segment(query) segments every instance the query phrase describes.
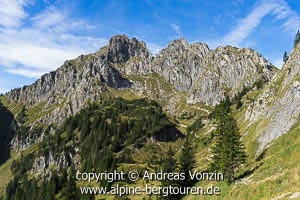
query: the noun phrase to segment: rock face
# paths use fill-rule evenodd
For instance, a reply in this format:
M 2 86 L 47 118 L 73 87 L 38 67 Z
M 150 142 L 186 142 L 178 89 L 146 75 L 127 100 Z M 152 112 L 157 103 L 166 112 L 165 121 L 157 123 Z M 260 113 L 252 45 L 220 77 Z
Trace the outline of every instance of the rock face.
M 125 63 L 130 59 L 134 57 L 140 57 L 144 60 L 151 58 L 151 54 L 147 48 L 146 49 L 146 44 L 142 42 L 140 42 L 135 38 L 134 38 L 130 40 L 127 36 L 123 35 L 118 35 L 113 37 L 112 37 L 109 42 L 107 58 L 108 61 L 114 63 Z
M 189 44 L 183 38 L 170 43 L 167 48 L 162 50 L 154 60 L 153 65 L 153 70 L 162 75 L 169 82 L 175 86 L 178 90 L 188 92 L 187 103 L 194 103 L 203 102 L 207 105 L 214 105 L 220 102 L 224 97 L 224 93 L 227 93 L 232 96 L 239 91 L 241 91 L 244 86 L 250 86 L 257 80 L 262 79 L 268 82 L 272 78 L 276 71 L 276 69 L 260 55 L 252 49 L 240 49 L 230 46 L 220 47 L 215 50 L 210 50 L 206 44 L 200 43 Z
M 256 81 L 261 80 L 268 82 L 272 79 L 276 72 L 275 68 L 260 55 L 252 49 L 240 49 L 229 46 L 224 47 L 220 47 L 213 51 L 208 56 L 207 61 L 208 63 L 198 79 L 197 84 L 193 87 L 188 99 L 188 103 L 204 102 L 208 105 L 214 105 L 220 102 L 225 92 L 231 97 L 235 94 L 240 91 L 246 86 L 252 86 Z
M 205 59 L 209 53 L 209 49 L 207 45 L 199 43 L 191 44 L 187 43 L 184 39 L 180 39 L 174 41 L 168 45 L 166 49 L 161 50 L 154 60 L 152 66 L 152 70 L 160 74 L 177 89 L 180 91 L 189 91 L 196 82 L 197 79 L 202 72 L 205 64 Z
M 80 110 L 88 100 L 98 100 L 105 96 L 110 96 L 110 92 L 111 88 L 119 90 L 129 88 L 136 91 L 141 94 L 146 90 L 151 90 L 152 85 L 143 85 L 130 79 L 131 75 L 137 76 L 141 79 L 145 79 L 151 74 L 156 73 L 163 79 L 175 87 L 177 91 L 186 93 L 187 97 L 186 102 L 191 103 L 202 102 L 209 106 L 214 105 L 221 101 L 224 97 L 225 91 L 228 95 L 232 96 L 239 91 L 245 86 L 250 85 L 259 79 L 263 79 L 267 81 L 271 80 L 277 69 L 256 52 L 250 49 L 240 49 L 228 46 L 224 47 L 220 47 L 215 50 L 210 50 L 206 44 L 202 43 L 198 43 L 190 44 L 183 39 L 176 40 L 171 43 L 154 58 L 146 47 L 145 43 L 141 42 L 134 38 L 130 39 L 124 35 L 118 35 L 111 38 L 108 45 L 93 54 L 79 57 L 73 60 L 67 61 L 57 70 L 44 75 L 32 85 L 13 90 L 6 95 L 12 101 L 26 103 L 28 107 L 37 105 L 44 102 L 47 107 L 55 106 L 47 115 L 42 117 L 40 121 L 44 123 L 55 123 L 66 117 L 74 114 Z M 164 91 L 165 94 L 170 91 Z
M 282 70 L 277 74 L 272 82 L 268 86 L 264 88 L 263 92 L 259 95 L 256 101 L 250 106 L 248 108 L 245 115 L 248 120 L 252 123 L 266 123 L 267 125 L 262 128 L 258 133 L 258 139 L 259 145 L 257 153 L 258 154 L 264 150 L 271 142 L 279 137 L 289 131 L 294 124 L 299 120 L 300 112 L 300 53 L 298 49 L 294 49 L 291 54 L 288 61 L 284 65 Z

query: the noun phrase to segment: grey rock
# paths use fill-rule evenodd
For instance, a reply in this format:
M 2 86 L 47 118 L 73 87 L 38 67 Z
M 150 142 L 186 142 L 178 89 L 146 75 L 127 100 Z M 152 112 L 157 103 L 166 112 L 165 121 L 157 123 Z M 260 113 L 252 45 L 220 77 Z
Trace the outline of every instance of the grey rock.
M 111 93 L 112 89 L 116 90 L 129 89 L 141 97 L 145 96 L 160 101 L 165 101 L 165 110 L 172 114 L 176 114 L 176 103 L 183 92 L 187 97 L 186 102 L 192 104 L 200 102 L 212 106 L 222 101 L 225 92 L 232 97 L 245 86 L 251 85 L 260 78 L 269 81 L 278 70 L 253 49 L 241 49 L 229 46 L 219 48 L 212 50 L 204 43 L 189 43 L 182 38 L 172 42 L 154 58 L 147 48 L 145 43 L 141 42 L 134 38 L 130 39 L 124 35 L 118 35 L 111 38 L 108 45 L 103 47 L 93 54 L 82 55 L 75 59 L 67 61 L 55 71 L 44 75 L 31 85 L 16 89 L 6 94 L 11 102 L 25 103 L 29 108 L 43 104 L 40 112 L 46 113 L 34 122 L 47 124 L 60 123 L 66 118 L 75 114 L 86 106 L 88 101 L 97 101 L 115 95 Z M 31 145 L 31 141 L 39 141 L 35 138 L 24 141 L 24 147 Z M 157 79 L 152 82 L 146 81 L 150 76 L 156 74 Z M 169 84 L 175 89 L 166 89 L 165 84 Z M 15 145 L 20 145 L 19 141 L 15 139 Z M 139 77 L 138 81 L 131 77 Z
M 300 71 L 300 54 L 299 50 L 294 49 L 290 56 L 289 60 L 285 64 L 282 69 L 267 86 L 258 97 L 248 108 L 245 115 L 246 119 L 250 121 L 250 123 L 263 123 L 263 121 L 268 121 L 267 125 L 265 126 L 257 133 L 258 137 L 259 146 L 257 151 L 257 155 L 263 151 L 266 148 L 271 145 L 273 141 L 289 131 L 294 124 L 299 120 L 300 110 L 300 83 L 299 79 Z
M 134 57 L 140 57 L 147 58 L 151 57 L 151 53 L 149 51 L 146 47 L 145 43 L 139 41 L 135 38 L 131 39 L 131 40 L 125 35 L 119 35 L 112 37 L 109 42 L 107 58 L 109 62 L 116 63 L 124 63 L 128 61 L 130 59 Z
M 189 44 L 183 38 L 170 43 L 167 48 L 161 51 L 154 60 L 152 66 L 153 70 L 162 75 L 165 79 L 176 87 L 180 91 L 188 92 L 187 103 L 195 103 L 202 102 L 208 105 L 215 105 L 224 99 L 224 93 L 232 97 L 238 92 L 242 90 L 244 86 L 249 86 L 258 80 L 262 79 L 268 82 L 274 76 L 277 71 L 277 69 L 259 54 L 251 49 L 241 49 L 229 46 L 221 47 L 211 51 L 206 44 L 200 43 Z

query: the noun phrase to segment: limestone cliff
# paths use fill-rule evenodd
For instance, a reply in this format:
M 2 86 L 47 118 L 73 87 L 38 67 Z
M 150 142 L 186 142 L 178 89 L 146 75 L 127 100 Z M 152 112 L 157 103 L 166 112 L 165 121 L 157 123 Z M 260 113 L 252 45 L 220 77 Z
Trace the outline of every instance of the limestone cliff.
M 140 79 L 145 79 L 151 74 L 156 73 L 163 79 L 175 87 L 177 91 L 186 93 L 186 103 L 193 103 L 202 102 L 209 106 L 214 105 L 224 98 L 225 93 L 232 96 L 244 87 L 252 84 L 259 79 L 263 79 L 267 82 L 271 80 L 277 70 L 276 68 L 255 51 L 250 49 L 241 49 L 228 46 L 210 50 L 206 44 L 202 43 L 195 43 L 191 44 L 183 39 L 176 40 L 172 42 L 155 57 L 153 57 L 147 48 L 145 43 L 141 42 L 134 38 L 130 39 L 124 35 L 118 35 L 111 38 L 108 45 L 103 47 L 95 53 L 79 57 L 73 60 L 67 61 L 59 68 L 55 71 L 44 75 L 32 85 L 13 90 L 5 95 L 13 102 L 25 103 L 29 108 L 44 102 L 44 107 L 54 107 L 54 109 L 48 112 L 46 116 L 41 116 L 40 121 L 44 123 L 55 123 L 66 117 L 74 114 L 84 107 L 85 103 L 89 100 L 99 100 L 110 95 L 110 88 L 121 90 L 128 88 L 136 91 L 139 95 L 143 96 L 143 91 L 152 91 L 151 85 L 145 85 L 130 79 L 130 75 L 139 76 Z M 145 92 L 149 98 L 155 98 L 151 92 Z M 166 94 L 171 92 L 162 88 L 160 92 Z M 158 97 L 170 99 L 168 95 Z
M 300 52 L 298 48 L 294 48 L 292 52 L 287 61 L 284 65 L 282 70 L 275 76 L 273 81 L 261 92 L 254 102 L 251 103 L 248 108 L 245 115 L 251 124 L 260 123 L 260 124 L 265 123 L 265 125 L 257 132 L 259 145 L 257 153 L 259 153 L 269 145 L 270 145 L 272 141 L 276 139 L 290 130 L 293 125 L 299 120 L 300 110 Z

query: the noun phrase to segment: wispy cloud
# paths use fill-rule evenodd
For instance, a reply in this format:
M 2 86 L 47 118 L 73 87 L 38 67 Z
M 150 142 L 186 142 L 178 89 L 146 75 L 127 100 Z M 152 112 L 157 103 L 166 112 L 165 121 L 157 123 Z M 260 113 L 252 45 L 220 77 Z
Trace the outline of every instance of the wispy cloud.
M 178 35 L 182 35 L 180 26 L 176 24 L 172 23 L 173 24 L 170 24 L 171 29 Z
M 26 17 L 27 15 L 25 11 L 24 12 L 24 7 L 30 2 L 27 0 L 0 0 L 0 22 L 0 26 L 7 27 L 16 27 L 20 26 L 22 19 Z
M 291 8 L 288 4 L 288 3 L 283 0 L 280 0 L 276 1 L 276 6 L 274 10 L 273 9 L 273 13 L 276 17 L 276 19 L 286 20 L 285 21 L 282 27 L 286 30 L 285 31 L 292 33 L 290 34 L 295 34 L 295 33 L 300 27 L 300 17 L 299 13 L 298 13 L 291 9 Z
M 256 29 L 261 23 L 264 17 L 268 15 L 274 16 L 274 20 L 282 20 L 282 29 L 291 34 L 295 34 L 296 30 L 300 28 L 300 15 L 292 9 L 285 0 L 258 0 L 255 4 L 251 12 L 243 18 L 239 20 L 235 26 L 226 34 L 222 38 L 213 40 L 214 41 L 207 42 L 214 48 L 220 45 L 227 45 L 227 44 L 235 46 L 239 46 L 252 43 L 246 40 L 249 35 L 256 30 Z
M 52 6 L 50 6 L 50 7 L 32 18 L 33 24 L 38 27 L 43 28 L 48 28 L 57 27 L 61 22 L 63 23 L 67 14 L 62 11 L 60 9 L 60 11 L 56 8 Z
M 57 36 L 49 32 L 41 33 L 31 29 L 27 30 L 19 31 L 7 31 L 5 35 L 0 34 L 0 49 L 6 50 L 0 52 L 1 64 L 6 67 L 7 71 L 29 77 L 37 77 L 58 67 L 67 59 L 74 58 L 84 53 L 88 53 L 89 50 L 92 51 L 107 42 L 105 40 L 83 37 L 75 37 L 71 35 L 65 35 Z
M 75 19 L 70 17 L 66 11 L 60 11 L 54 7 L 50 7 L 35 16 L 29 16 L 24 12 L 24 7 L 20 6 L 18 7 L 20 13 L 24 13 L 19 18 L 8 14 L 6 18 L 13 22 L 14 26 L 7 25 L 0 28 L 0 64 L 6 71 L 28 77 L 39 77 L 43 74 L 57 68 L 67 59 L 71 59 L 83 54 L 89 53 L 94 51 L 107 42 L 104 38 L 96 38 L 78 34 L 72 34 L 76 31 L 81 31 L 83 32 L 89 28 L 93 28 L 93 26 L 81 19 Z M 20 26 L 21 20 L 27 16 L 26 20 L 28 20 L 32 24 L 26 27 Z
M 257 26 L 261 23 L 262 18 L 269 14 L 275 7 L 276 9 L 276 3 L 272 1 L 264 1 L 262 2 L 257 4 L 250 14 L 245 17 L 238 22 L 237 26 L 232 29 L 228 34 L 226 34 L 222 40 L 222 43 L 234 45 L 238 46 L 244 39 L 248 37 L 250 33 L 254 31 Z

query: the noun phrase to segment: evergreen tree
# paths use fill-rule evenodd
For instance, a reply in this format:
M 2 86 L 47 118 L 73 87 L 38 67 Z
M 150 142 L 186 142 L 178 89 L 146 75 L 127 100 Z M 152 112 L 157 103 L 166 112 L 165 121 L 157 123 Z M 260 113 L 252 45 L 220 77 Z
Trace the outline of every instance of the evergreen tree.
M 47 184 L 47 192 L 45 196 L 45 200 L 48 199 L 50 200 L 55 199 L 56 189 L 56 182 L 55 178 L 56 180 L 55 172 L 54 172 L 50 180 Z
M 162 159 L 161 164 L 160 162 L 161 168 L 161 170 L 165 173 L 174 173 L 176 169 L 176 161 L 174 158 L 174 152 L 171 147 L 170 147 L 166 154 Z M 177 186 L 177 185 L 176 181 L 168 180 L 169 179 L 163 180 L 165 179 L 161 180 L 161 185 L 162 187 Z M 176 200 L 178 199 L 178 195 L 171 195 L 171 194 L 167 196 L 162 196 L 162 193 L 160 199 L 175 200 Z
M 85 194 L 80 196 L 80 200 L 95 200 L 95 196 L 92 194 Z M 89 187 L 91 187 L 90 184 Z
M 195 132 L 201 129 L 204 125 L 202 122 L 202 118 L 201 116 L 196 120 L 195 121 L 192 125 L 187 128 L 187 132 Z
M 27 114 L 26 115 L 26 110 L 25 106 L 22 106 L 21 110 L 17 116 L 16 118 L 19 123 L 24 124 L 26 120 Z
M 230 97 L 227 95 L 225 95 L 225 103 L 226 107 L 229 107 L 230 109 L 231 104 Z
M 285 50 L 283 57 L 283 61 L 285 64 L 288 59 L 289 58 L 287 52 Z
M 231 112 L 230 105 L 231 105 L 230 100 L 229 102 L 227 97 L 225 101 L 223 100 L 219 103 L 221 104 L 216 105 L 213 111 L 209 114 L 208 118 L 211 119 L 219 120 L 217 119 L 222 118 L 222 116 L 227 114 Z
M 246 154 L 244 148 L 244 146 L 240 140 L 240 136 L 238 127 L 235 119 L 228 114 L 227 114 L 218 120 L 217 124 L 218 126 L 216 130 L 215 135 L 216 142 L 212 149 L 212 157 L 210 163 L 210 169 L 214 171 L 223 172 L 224 176 L 228 183 L 233 183 L 235 170 L 242 164 L 246 162 Z
M 236 104 L 236 109 L 239 109 L 243 104 L 240 97 L 239 99 L 238 97 Z
M 190 170 L 192 173 L 196 165 L 195 154 L 194 147 L 193 149 L 192 143 L 191 136 L 189 133 L 184 140 L 183 143 L 178 161 L 178 169 L 179 173 L 184 173 L 185 175 L 185 180 L 179 182 L 179 185 L 182 187 L 188 187 L 193 185 L 194 183 L 193 179 L 192 181 L 189 174 Z
M 294 42 L 294 47 L 296 48 L 300 41 L 300 33 L 298 29 Z
M 68 181 L 67 181 L 66 185 L 63 190 L 61 196 L 63 200 L 76 200 L 78 199 L 76 185 L 75 179 L 75 175 L 76 171 L 75 170 L 74 165 L 71 165 L 69 173 Z

